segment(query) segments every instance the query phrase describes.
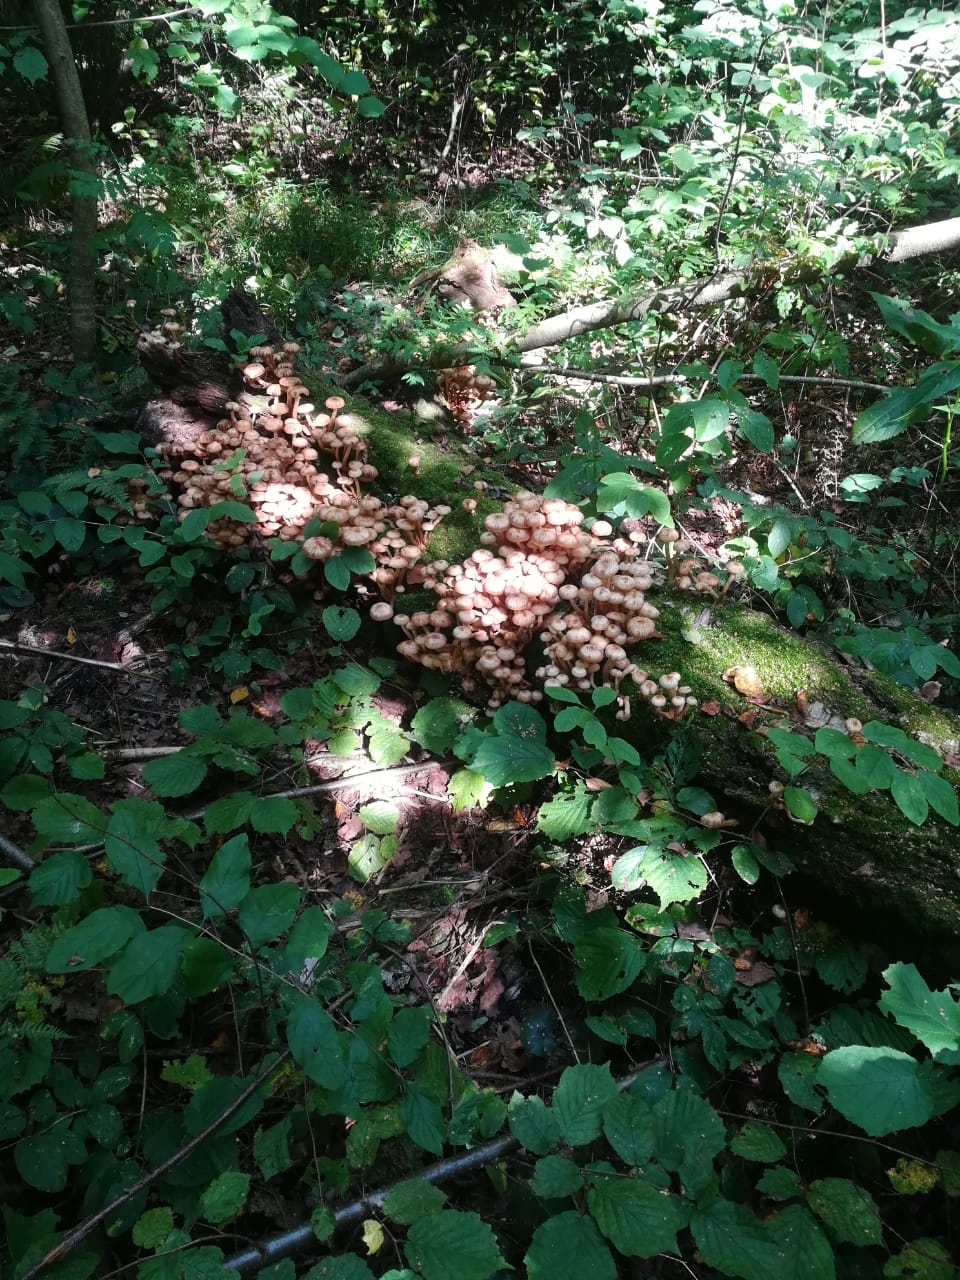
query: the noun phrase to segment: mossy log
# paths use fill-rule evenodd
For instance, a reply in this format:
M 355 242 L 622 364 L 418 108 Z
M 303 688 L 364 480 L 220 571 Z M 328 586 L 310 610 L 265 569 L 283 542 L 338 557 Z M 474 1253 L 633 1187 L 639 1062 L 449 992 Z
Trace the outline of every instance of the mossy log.
M 944 775 L 954 787 L 960 778 L 954 765 L 960 752 L 960 720 L 873 671 L 847 664 L 828 646 L 784 629 L 765 615 L 731 604 L 709 608 L 664 607 L 658 623 L 664 638 L 643 647 L 642 662 L 655 672 L 679 670 L 702 704 L 688 723 L 703 756 L 699 782 L 713 791 L 724 811 L 737 818 L 745 837 L 753 836 L 789 855 L 814 892 L 823 885 L 822 903 L 857 917 L 862 932 L 890 940 L 890 929 L 922 936 L 940 952 L 960 947 L 960 832 L 931 811 L 923 825 L 915 826 L 901 813 L 888 790 L 854 795 L 832 774 L 828 758 L 812 754 L 804 774 L 790 779 L 780 766 L 767 731 L 778 727 L 813 738 L 817 728 L 827 723 L 841 726 L 848 717 L 893 725 L 938 751 L 945 761 Z M 782 809 L 771 806 L 770 781 L 808 788 L 820 811 L 810 826 L 795 821 Z M 754 689 L 742 694 L 724 673 L 751 667 L 758 678 Z M 905 759 L 895 761 L 908 771 L 914 767 Z

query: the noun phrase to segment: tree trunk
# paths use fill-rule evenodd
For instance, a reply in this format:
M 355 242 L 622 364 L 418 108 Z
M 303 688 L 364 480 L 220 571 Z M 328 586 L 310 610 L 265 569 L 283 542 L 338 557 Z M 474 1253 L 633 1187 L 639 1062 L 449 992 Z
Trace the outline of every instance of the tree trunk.
M 96 351 L 96 258 L 94 243 L 98 222 L 98 174 L 85 103 L 59 0 L 33 0 L 34 10 L 42 33 L 68 146 L 69 183 L 72 201 L 72 221 L 68 284 L 71 341 L 74 357 L 79 361 L 92 361 Z
M 785 887 L 788 898 L 802 891 L 802 904 L 822 913 L 841 911 L 873 936 L 919 935 L 942 952 L 957 947 L 957 922 L 960 918 L 960 846 L 957 829 L 932 813 L 920 827 L 905 818 L 886 789 L 855 796 L 834 776 L 824 755 L 808 755 L 806 771 L 792 779 L 779 765 L 768 730 L 785 729 L 813 740 L 819 726 L 841 727 L 848 717 L 894 725 L 955 763 L 960 751 L 960 720 L 936 708 L 914 692 L 861 667 L 844 664 L 830 648 L 779 626 L 767 616 L 730 604 L 697 611 L 695 624 L 689 608 L 663 607 L 657 624 L 664 639 L 642 645 L 636 659 L 655 672 L 678 670 L 700 700 L 700 708 L 685 724 L 702 752 L 698 783 L 712 791 L 720 809 L 738 821 L 731 834 L 756 839 L 790 856 L 804 881 L 800 891 Z M 773 801 L 767 785 L 772 781 L 808 789 L 820 810 L 810 826 L 798 823 Z M 749 667 L 757 674 L 756 689 L 743 695 L 724 673 Z M 640 719 L 627 733 L 649 750 L 648 727 Z M 958 782 L 958 771 L 947 763 L 941 773 L 953 786 Z M 917 767 L 894 754 L 895 763 L 910 773 Z

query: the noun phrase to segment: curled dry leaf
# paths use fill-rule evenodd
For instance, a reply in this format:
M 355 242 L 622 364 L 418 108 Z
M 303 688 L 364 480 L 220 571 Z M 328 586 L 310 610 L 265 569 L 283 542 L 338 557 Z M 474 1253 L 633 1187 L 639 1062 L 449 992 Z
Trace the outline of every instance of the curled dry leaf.
M 750 665 L 729 667 L 723 674 L 723 679 L 734 686 L 741 694 L 747 697 L 761 697 L 763 692 L 762 684 L 758 673 L 754 667 Z

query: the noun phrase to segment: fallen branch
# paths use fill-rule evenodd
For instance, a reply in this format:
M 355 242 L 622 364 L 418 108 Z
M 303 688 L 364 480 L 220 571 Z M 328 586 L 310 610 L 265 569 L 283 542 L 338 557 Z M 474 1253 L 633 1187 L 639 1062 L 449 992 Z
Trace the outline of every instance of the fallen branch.
M 864 255 L 851 253 L 829 268 L 816 269 L 805 265 L 800 270 L 787 268 L 780 276 L 766 262 L 747 271 L 717 275 L 684 288 L 670 287 L 577 307 L 534 324 L 526 333 L 505 340 L 506 353 L 520 354 L 555 345 L 590 332 L 643 319 L 650 313 L 680 314 L 740 297 L 755 296 L 781 284 L 847 272 L 873 264 L 895 264 L 929 254 L 949 252 L 960 247 L 960 217 L 907 229 L 874 239 L 871 251 Z M 408 370 L 411 364 L 391 360 L 373 361 L 343 376 L 342 385 L 350 390 L 365 382 L 396 378 Z M 459 353 L 444 349 L 417 362 L 419 367 L 438 368 L 457 360 L 466 363 L 472 353 L 468 350 Z
M 5 837 L 0 834 L 0 850 L 5 860 L 25 873 L 29 873 L 33 870 L 35 865 L 34 861 L 17 846 Z
M 14 653 L 41 656 L 54 659 L 58 659 L 109 670 L 132 673 L 135 669 L 120 663 L 115 663 L 87 658 L 42 647 L 25 644 L 16 641 L 0 640 L 0 649 L 4 649 Z
M 640 375 L 622 375 L 548 365 L 539 365 L 525 371 L 566 379 L 592 381 L 621 386 L 641 388 L 676 384 L 681 381 L 689 380 L 684 374 L 662 374 L 645 377 Z M 894 389 L 887 385 L 858 380 L 814 375 L 789 375 L 779 374 L 778 382 L 786 384 L 808 384 L 887 393 Z M 737 381 L 744 382 L 767 382 L 765 378 L 758 374 L 742 373 Z

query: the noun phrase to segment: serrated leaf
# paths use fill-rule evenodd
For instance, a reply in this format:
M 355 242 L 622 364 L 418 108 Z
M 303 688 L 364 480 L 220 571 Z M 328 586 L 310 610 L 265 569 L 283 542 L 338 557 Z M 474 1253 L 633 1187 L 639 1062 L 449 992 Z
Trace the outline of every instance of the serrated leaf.
M 30 875 L 29 884 L 32 906 L 62 906 L 74 901 L 81 891 L 92 883 L 93 875 L 89 860 L 80 854 L 70 851 L 65 851 L 52 854 L 33 869 Z
M 583 1185 L 583 1178 L 579 1168 L 572 1160 L 554 1155 L 548 1155 L 536 1161 L 530 1184 L 531 1188 L 536 1195 L 546 1199 L 565 1198 L 580 1190 Z
M 64 843 L 93 843 L 102 839 L 107 822 L 101 811 L 83 797 L 73 793 L 62 792 L 43 798 L 32 811 L 32 818 L 38 833 L 49 841 Z
M 960 1048 L 960 1004 L 949 990 L 932 991 L 914 965 L 898 962 L 888 967 L 882 975 L 889 988 L 880 996 L 879 1007 L 918 1038 L 933 1055 Z
M 571 1211 L 555 1215 L 539 1226 L 535 1232 L 524 1259 L 528 1280 L 603 1280 L 616 1280 L 617 1268 L 612 1255 L 591 1219 Z
M 826 1089 L 831 1104 L 847 1118 L 871 1136 L 877 1137 L 925 1124 L 935 1113 L 935 1100 L 926 1079 L 920 1076 L 919 1063 L 908 1054 L 890 1048 L 848 1045 L 829 1052 L 820 1062 L 816 1081 Z
M 240 902 L 237 911 L 237 922 L 254 950 L 280 936 L 291 926 L 298 912 L 302 898 L 302 889 L 296 884 L 289 881 L 255 887 Z
M 408 1263 L 423 1275 L 424 1280 L 449 1280 L 453 1263 L 458 1280 L 488 1280 L 491 1275 L 506 1265 L 492 1230 L 477 1214 L 444 1209 L 420 1219 L 411 1226 L 404 1249 Z
M 304 1070 L 308 1078 L 325 1088 L 333 1090 L 342 1087 L 346 1078 L 346 1069 L 340 1037 L 331 1018 L 314 998 L 299 995 L 292 1003 L 287 1023 L 287 1041 L 294 1059 Z
M 410 1226 L 418 1220 L 443 1208 L 447 1198 L 442 1189 L 421 1179 L 412 1179 L 395 1185 L 388 1193 L 383 1204 L 384 1212 L 392 1220 L 406 1226 Z
M 608 1141 L 620 1157 L 629 1165 L 643 1167 L 655 1149 L 655 1134 L 652 1110 L 647 1102 L 624 1091 L 608 1101 L 603 1110 L 603 1131 Z
M 768 1126 L 756 1121 L 748 1121 L 730 1143 L 730 1149 L 737 1155 L 744 1159 L 757 1162 L 773 1164 L 782 1159 L 786 1153 L 785 1145 L 775 1132 Z
M 560 1134 L 558 1122 L 554 1114 L 539 1097 L 532 1095 L 527 1097 L 515 1092 L 510 1101 L 508 1111 L 508 1122 L 511 1133 L 525 1149 L 536 1155 L 543 1155 L 553 1151 L 559 1142 Z
M 446 1126 L 440 1108 L 434 1100 L 415 1087 L 407 1086 L 399 1108 L 399 1114 L 408 1135 L 419 1146 L 435 1155 L 441 1155 L 446 1134 Z
M 285 946 L 285 954 L 294 964 L 302 965 L 307 959 L 319 959 L 325 956 L 330 937 L 334 934 L 334 927 L 320 906 L 310 906 L 298 917 L 291 930 Z
M 647 884 L 659 898 L 661 910 L 676 902 L 688 902 L 699 896 L 707 886 L 707 872 L 699 857 L 648 845 L 630 850 L 618 859 L 611 872 L 612 883 L 619 889 L 631 890 Z
M 606 1000 L 627 990 L 642 972 L 645 965 L 645 954 L 638 936 L 617 928 L 596 928 L 588 931 L 576 944 L 574 956 L 577 965 L 576 984 L 580 995 L 587 1000 Z
M 845 1178 L 825 1178 L 812 1181 L 807 1192 L 807 1202 L 812 1211 L 829 1227 L 837 1240 L 859 1246 L 882 1245 L 883 1231 L 878 1207 L 872 1197 L 866 1190 Z
M 610 1071 L 609 1064 L 602 1065 L 584 1064 L 565 1068 L 553 1097 L 553 1112 L 563 1138 L 570 1146 L 584 1145 L 596 1139 L 601 1132 L 604 1107 L 619 1091 Z
M 234 1219 L 240 1212 L 246 1202 L 250 1187 L 250 1178 L 248 1174 L 233 1170 L 227 1170 L 218 1175 L 202 1193 L 200 1199 L 200 1217 L 217 1226 Z
M 390 801 L 374 801 L 360 807 L 358 814 L 360 820 L 368 830 L 378 835 L 389 835 L 395 832 L 400 820 L 400 811 L 397 805 Z
M 430 1038 L 432 1023 L 431 1009 L 423 1005 L 399 1009 L 392 1018 L 388 1029 L 387 1042 L 391 1057 L 395 1065 L 401 1069 L 411 1066 L 417 1059 Z
M 929 806 L 943 819 L 954 826 L 960 825 L 960 812 L 954 788 L 946 779 L 923 769 L 917 777 Z
M 104 843 L 106 860 L 123 881 L 148 899 L 158 882 L 163 871 L 166 856 L 156 838 L 158 834 L 166 834 L 168 823 L 161 805 L 136 798 L 114 802 Z
M 170 924 L 134 937 L 111 967 L 107 976 L 106 987 L 109 994 L 117 996 L 127 1004 L 135 1004 L 168 991 L 172 985 L 178 969 L 181 949 L 191 935 L 187 929 L 177 924 Z
M 47 955 L 46 968 L 48 973 L 67 973 L 91 968 L 120 951 L 132 937 L 146 930 L 139 913 L 131 908 L 120 905 L 96 910 L 54 940 Z
M 674 1089 L 659 1100 L 652 1109 L 657 1140 L 655 1149 L 659 1162 L 667 1169 L 677 1171 L 689 1191 L 695 1192 L 706 1183 L 712 1171 L 712 1161 L 727 1142 L 722 1120 L 706 1100 L 689 1089 Z
M 622 1254 L 647 1258 L 663 1252 L 678 1252 L 677 1233 L 687 1225 L 688 1214 L 680 1198 L 674 1195 L 665 1195 L 654 1186 L 637 1178 L 599 1177 L 587 1197 L 588 1208 L 601 1231 Z
M 250 890 L 251 859 L 248 840 L 246 833 L 241 833 L 223 844 L 214 856 L 200 882 L 201 904 L 204 919 L 215 918 L 238 906 Z
M 254 1135 L 253 1146 L 254 1159 L 265 1181 L 290 1168 L 293 1162 L 289 1146 L 289 1142 L 292 1126 L 292 1117 L 288 1114 L 275 1124 L 265 1129 L 259 1127 Z
M 578 781 L 572 789 L 563 791 L 540 806 L 537 817 L 536 829 L 552 840 L 563 842 L 592 830 L 594 825 L 590 810 L 592 798 L 582 781 Z
M 252 805 L 250 811 L 250 823 L 254 830 L 262 834 L 275 834 L 286 835 L 293 827 L 297 820 L 298 812 L 293 800 L 285 797 L 268 796 L 258 798 Z
M 184 750 L 172 755 L 149 761 L 143 768 L 143 778 L 156 796 L 173 798 L 190 794 L 195 791 L 206 776 L 207 766 L 201 758 Z
M 242 826 L 249 820 L 251 813 L 258 802 L 256 797 L 246 792 L 237 792 L 211 803 L 204 812 L 203 819 L 207 833 L 211 835 L 226 834 Z
M 63 1191 L 67 1181 L 69 1166 L 62 1136 L 63 1130 L 62 1124 L 55 1130 L 38 1133 L 23 1139 L 16 1143 L 13 1150 L 14 1163 L 20 1176 L 26 1184 L 39 1190 L 51 1194 Z

